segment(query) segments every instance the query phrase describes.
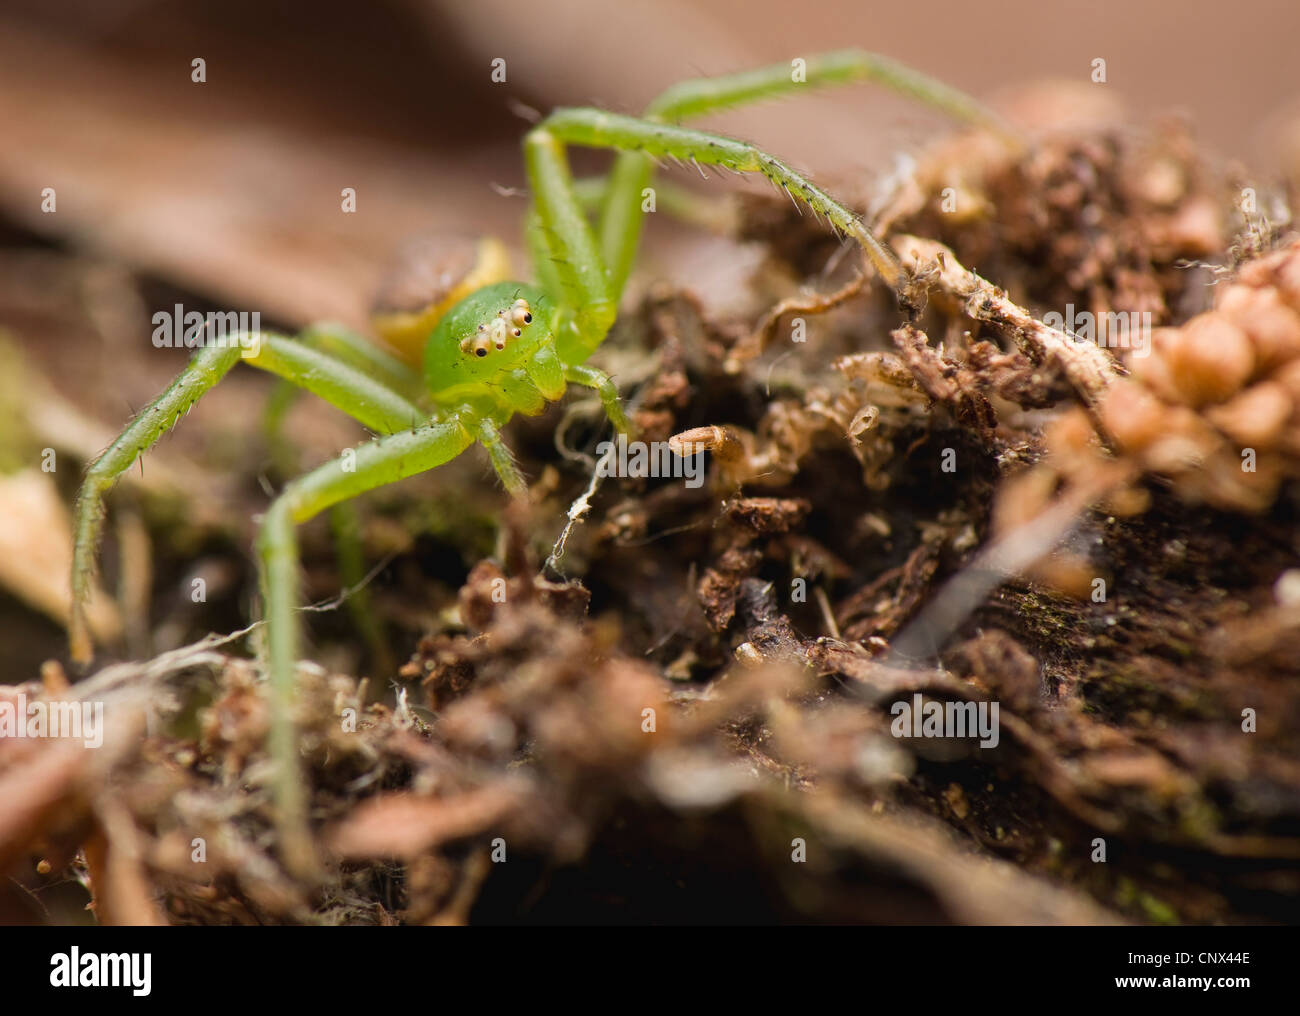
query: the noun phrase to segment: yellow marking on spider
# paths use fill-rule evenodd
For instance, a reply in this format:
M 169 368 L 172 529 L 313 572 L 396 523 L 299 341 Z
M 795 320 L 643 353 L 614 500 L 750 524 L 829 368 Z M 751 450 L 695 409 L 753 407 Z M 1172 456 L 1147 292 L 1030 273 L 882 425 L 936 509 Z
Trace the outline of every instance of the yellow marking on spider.
M 470 294 L 486 286 L 509 279 L 511 269 L 509 256 L 504 243 L 492 237 L 484 237 L 478 241 L 474 266 L 450 288 L 438 292 L 430 303 L 415 311 L 383 311 L 372 315 L 371 323 L 378 335 L 408 364 L 416 367 L 421 363 L 428 337 L 449 310 Z

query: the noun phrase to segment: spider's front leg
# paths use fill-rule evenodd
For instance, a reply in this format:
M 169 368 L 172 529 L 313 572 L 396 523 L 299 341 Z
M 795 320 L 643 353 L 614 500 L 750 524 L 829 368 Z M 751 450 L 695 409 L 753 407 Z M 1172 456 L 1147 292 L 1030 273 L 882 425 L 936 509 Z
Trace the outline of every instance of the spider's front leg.
M 364 552 L 359 515 L 351 504 L 339 504 L 330 511 L 330 523 L 341 585 L 350 591 L 345 606 L 358 632 L 363 636 L 375 668 L 382 673 L 392 673 L 396 668 L 382 621 L 374 611 L 370 591 L 366 586 Z M 310 325 L 295 336 L 295 341 L 376 380 L 418 407 L 427 394 L 421 376 L 403 361 L 363 335 L 337 323 L 323 322 Z M 263 432 L 270 451 L 277 483 L 299 474 L 297 447 L 285 436 L 286 417 L 305 390 L 294 380 L 280 377 L 267 400 L 263 418 Z
M 563 366 L 565 381 L 594 389 L 608 418 L 617 431 L 628 435 L 633 431 L 611 377 L 600 370 L 583 365 L 609 332 L 616 314 L 619 291 L 609 274 L 577 194 L 561 141 L 541 129 L 532 131 L 525 140 L 525 158 L 535 209 L 530 217 L 529 234 L 539 272 L 550 291 L 562 294 L 565 302 L 557 312 L 554 333 L 557 353 Z
M 103 499 L 111 485 L 197 401 L 241 360 L 275 374 L 323 398 L 372 430 L 393 435 L 377 452 L 368 444 L 355 452 L 357 469 L 348 473 L 340 463 L 322 468 L 290 486 L 274 505 L 263 528 L 275 574 L 264 573 L 264 588 L 274 597 L 267 605 L 268 645 L 272 652 L 270 671 L 272 739 L 277 816 L 286 859 L 310 871 L 310 845 L 289 716 L 296 637 L 296 562 L 292 525 L 353 494 L 441 463 L 469 445 L 473 437 L 458 420 L 410 430 L 428 415 L 380 381 L 331 356 L 283 336 L 261 333 L 237 335 L 199 350 L 172 384 L 136 417 L 87 471 L 76 506 L 72 584 L 73 598 L 69 635 L 73 660 L 89 662 L 93 649 L 84 614 L 104 512 Z M 286 518 L 290 520 L 288 549 L 280 532 Z
M 604 237 L 606 250 L 613 248 L 616 261 L 608 267 L 575 190 L 564 148 L 566 143 L 636 153 L 638 164 L 649 158 L 670 158 L 761 175 L 827 220 L 832 227 L 857 241 L 884 281 L 897 291 L 905 281 L 905 273 L 894 256 L 854 213 L 776 158 L 748 143 L 706 132 L 590 109 L 559 109 L 528 133 L 525 142 L 526 163 L 535 204 L 527 227 L 538 270 L 549 291 L 562 293 L 569 308 L 557 312 L 556 345 L 568 381 L 596 389 L 614 426 L 625 433 L 629 426 L 610 378 L 583 365 L 611 328 L 631 251 L 635 246 L 640 221 L 623 223 L 628 238 L 616 242 L 610 233 Z M 621 179 L 617 165 L 609 193 L 624 194 L 630 177 Z M 768 79 L 749 85 L 747 95 Z M 746 91 L 738 85 L 732 91 Z
M 210 344 L 197 351 L 185 369 L 159 397 L 146 406 L 86 471 L 76 505 L 72 583 L 72 607 L 69 628 L 70 653 L 75 662 L 86 663 L 93 657 L 93 648 L 83 609 L 90 591 L 104 511 L 103 503 L 106 493 L 123 473 L 242 359 L 321 397 L 376 432 L 387 433 L 407 429 L 427 416 L 412 403 L 381 382 L 328 355 L 286 337 L 270 333 L 228 336 L 222 344 Z
M 860 244 L 884 281 L 897 290 L 905 280 L 899 262 L 855 214 L 776 158 L 750 144 L 714 134 L 591 109 L 559 109 L 528 133 L 525 142 L 526 161 L 535 207 L 528 227 L 539 270 L 550 290 L 562 292 L 571 310 L 563 309 L 557 314 L 556 346 L 568 380 L 597 390 L 615 428 L 626 431 L 627 423 L 609 378 L 582 365 L 605 337 L 613 322 L 622 280 L 608 268 L 576 194 L 563 145 L 568 143 L 640 153 L 651 158 L 671 158 L 761 174 Z
M 854 213 L 775 157 L 749 143 L 711 133 L 587 108 L 558 109 L 531 131 L 525 144 L 530 156 L 530 172 L 535 161 L 544 167 L 555 161 L 566 178 L 567 169 L 562 146 L 566 143 L 638 153 L 654 158 L 668 158 L 719 167 L 742 173 L 759 173 L 830 223 L 833 228 L 857 241 L 884 281 L 897 290 L 905 280 L 902 268 L 894 256 Z M 584 236 L 591 241 L 590 262 L 603 265 L 588 226 Z M 534 196 L 544 221 L 543 196 L 534 179 Z M 606 300 L 615 284 L 602 273 Z M 580 214 L 570 192 L 570 201 L 576 214 Z
M 1003 137 L 1012 147 L 1020 147 L 1020 138 L 998 115 L 968 95 L 918 71 L 876 53 L 854 49 L 815 55 L 801 62 L 800 73 L 788 62 L 740 72 L 684 81 L 670 87 L 645 108 L 643 120 L 671 124 L 758 101 L 784 97 L 811 89 L 867 81 L 941 111 L 959 122 L 982 126 Z M 652 178 L 652 163 L 638 151 L 623 151 L 618 156 L 601 191 L 599 234 L 601 249 L 616 290 L 621 290 L 631 270 L 643 223 L 642 197 Z
M 578 199 L 561 139 L 539 128 L 528 133 L 523 146 L 534 207 L 528 228 L 537 266 L 548 291 L 562 298 L 556 313 L 554 337 L 561 364 L 582 364 L 605 338 L 616 317 L 618 294 L 611 283 L 589 222 Z

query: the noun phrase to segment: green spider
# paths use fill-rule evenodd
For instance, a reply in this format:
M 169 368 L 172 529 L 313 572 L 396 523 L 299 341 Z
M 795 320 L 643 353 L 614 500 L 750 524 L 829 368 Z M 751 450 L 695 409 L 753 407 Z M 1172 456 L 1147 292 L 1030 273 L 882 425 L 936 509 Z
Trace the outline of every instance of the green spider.
M 527 132 L 523 146 L 532 202 L 525 228 L 538 282 L 492 281 L 384 331 L 398 347 L 423 339 L 423 378 L 404 359 L 335 326 L 314 326 L 295 338 L 261 332 L 250 355 L 237 341 L 203 347 L 167 389 L 144 409 L 87 471 L 76 507 L 70 638 L 73 660 L 88 662 L 93 652 L 84 609 L 90 592 L 107 491 L 120 476 L 241 359 L 329 402 L 380 436 L 290 482 L 266 510 L 258 537 L 271 711 L 269 746 L 278 771 L 273 788 L 285 858 L 309 867 L 312 854 L 289 710 L 299 646 L 297 526 L 347 499 L 446 463 L 478 441 L 508 492 L 520 498 L 527 489 L 500 432 L 515 413 L 538 415 L 573 384 L 595 390 L 613 427 L 630 431 L 616 388 L 608 375 L 586 363 L 612 327 L 643 229 L 642 194 L 662 158 L 762 175 L 859 244 L 883 281 L 897 289 L 905 280 L 896 259 L 852 212 L 779 160 L 744 142 L 678 125 L 684 119 L 820 85 L 871 80 L 930 104 L 966 121 L 998 126 L 992 114 L 960 92 L 873 53 L 846 51 L 732 75 L 681 83 L 664 92 L 640 118 L 586 108 L 558 109 Z M 588 216 L 591 188 L 575 186 L 567 162 L 565 145 L 614 149 L 618 154 L 600 195 L 596 229 Z

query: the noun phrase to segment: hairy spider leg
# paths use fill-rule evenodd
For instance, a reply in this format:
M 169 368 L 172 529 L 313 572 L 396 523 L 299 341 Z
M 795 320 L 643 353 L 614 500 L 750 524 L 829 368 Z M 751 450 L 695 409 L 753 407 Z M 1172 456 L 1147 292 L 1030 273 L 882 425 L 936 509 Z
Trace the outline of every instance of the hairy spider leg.
M 619 390 L 609 375 L 598 369 L 587 365 L 565 364 L 564 375 L 567 382 L 590 388 L 596 392 L 606 415 L 617 432 L 624 434 L 632 434 L 632 427 L 621 404 Z
M 87 468 L 76 505 L 69 642 L 73 660 L 88 663 L 94 652 L 84 610 L 95 568 L 96 554 L 103 521 L 103 497 L 116 480 L 241 359 L 310 391 L 378 433 L 394 433 L 426 420 L 428 414 L 378 381 L 327 354 L 280 335 L 264 332 L 250 336 L 243 333 L 226 337 L 223 344 L 207 345 L 198 351 L 178 377 L 131 421 L 115 441 Z
M 302 520 L 341 498 L 340 491 L 362 491 L 392 478 L 429 468 L 460 452 L 473 440 L 459 422 L 442 421 L 415 431 L 410 429 L 428 418 L 426 413 L 379 381 L 324 352 L 281 335 L 240 333 L 200 349 L 169 387 L 137 416 L 87 470 L 76 505 L 69 642 L 73 660 L 87 663 L 94 652 L 85 614 L 104 514 L 103 497 L 116 480 L 241 359 L 305 388 L 353 417 L 370 429 L 396 438 L 383 448 L 389 459 L 400 451 L 406 456 L 394 464 L 364 447 L 356 451 L 357 473 L 341 472 L 341 478 L 320 470 L 307 475 L 313 482 L 296 481 L 275 501 L 263 524 L 262 547 L 268 547 L 273 573 L 264 572 L 270 665 L 272 741 L 271 748 L 276 768 L 274 791 L 285 854 L 296 864 L 307 865 L 310 847 L 288 710 L 298 634 L 293 615 L 297 594 L 296 558 L 291 565 L 284 553 L 295 554 L 292 530 L 286 545 L 282 531 L 286 519 Z
M 538 128 L 529 132 L 524 141 L 525 162 L 534 204 L 534 242 L 540 245 L 562 289 L 561 316 L 553 330 L 558 356 L 563 364 L 583 363 L 606 336 L 617 313 L 617 303 L 590 225 L 577 198 L 563 144 L 556 134 Z
M 791 63 L 779 64 L 716 77 L 688 80 L 669 87 L 646 108 L 642 120 L 675 124 L 681 121 L 755 102 L 782 97 L 807 89 L 859 82 L 871 82 L 945 112 L 958 121 L 986 126 L 1014 140 L 1012 130 L 993 112 L 965 93 L 879 54 L 858 50 L 844 50 L 809 57 L 797 76 Z M 614 293 L 620 295 L 634 263 L 644 218 L 643 194 L 653 177 L 653 162 L 643 153 L 624 150 L 618 154 L 602 192 L 603 202 L 598 230 L 601 250 L 608 268 Z
M 363 335 L 336 323 L 319 323 L 310 325 L 295 336 L 296 342 L 327 355 L 382 384 L 414 404 L 420 405 L 426 393 L 419 373 Z M 280 378 L 268 399 L 263 418 L 264 431 L 278 467 L 288 472 L 294 471 L 292 451 L 283 440 L 283 427 L 285 416 L 305 389 L 291 379 Z
M 330 527 L 337 556 L 340 580 L 344 588 L 351 590 L 344 606 L 369 649 L 375 667 L 382 673 L 392 673 L 394 666 L 383 623 L 372 609 L 370 592 L 363 584 L 365 564 L 360 517 L 352 505 L 344 503 L 330 509 Z M 419 407 L 427 394 L 419 373 L 364 335 L 337 323 L 323 322 L 310 325 L 295 336 L 295 341 L 333 357 L 390 388 Z M 288 478 L 299 472 L 296 450 L 284 436 L 285 420 L 289 411 L 305 390 L 293 381 L 279 377 L 268 399 L 263 417 L 263 428 L 276 470 L 281 477 Z
M 295 614 L 299 604 L 299 564 L 296 528 L 322 511 L 358 495 L 442 465 L 463 452 L 475 440 L 475 421 L 456 415 L 429 424 L 369 441 L 291 482 L 272 503 L 264 517 L 258 539 L 266 629 L 266 647 L 271 689 L 269 750 L 275 764 L 274 789 L 284 860 L 296 871 L 311 871 L 315 857 L 308 831 L 305 797 L 296 754 L 296 741 L 291 712 L 299 637 Z
M 337 323 L 322 322 L 309 325 L 295 336 L 296 341 L 327 354 L 382 383 L 416 404 L 425 397 L 426 391 L 420 373 L 368 337 Z
M 549 234 L 551 260 L 566 258 L 589 292 L 598 292 L 601 310 L 612 304 L 614 280 L 607 277 L 591 231 L 569 186 L 562 197 L 555 192 L 569 183 L 564 143 L 637 152 L 652 158 L 671 158 L 743 172 L 759 173 L 788 192 L 792 198 L 826 219 L 834 228 L 857 241 L 884 280 L 895 288 L 902 281 L 902 270 L 894 256 L 876 238 L 855 214 L 776 158 L 749 143 L 716 134 L 588 108 L 557 109 L 530 132 L 525 143 L 535 202 L 544 222 L 547 217 L 545 208 L 556 205 L 569 208 L 579 221 L 566 230 L 569 240 L 567 249 L 559 253 Z M 609 323 L 602 328 L 579 328 L 559 335 L 561 358 L 567 363 L 582 363 L 603 339 Z
M 526 494 L 527 485 L 523 475 L 517 468 L 513 455 L 503 441 L 499 428 L 495 422 L 485 418 L 478 422 L 477 438 L 487 451 L 492 464 L 507 491 L 512 497 L 521 498 Z
M 446 411 L 430 422 L 428 414 L 368 374 L 317 348 L 275 334 L 241 335 L 200 349 L 173 383 L 129 424 L 122 434 L 88 469 L 77 504 L 73 575 L 74 601 L 69 635 L 74 660 L 89 661 L 92 648 L 84 613 L 103 517 L 103 498 L 109 487 L 242 358 L 323 398 L 370 429 L 388 435 L 369 442 L 289 483 L 264 516 L 258 541 L 265 615 L 271 726 L 270 749 L 275 768 L 273 789 L 285 859 L 299 870 L 309 871 L 314 858 L 307 830 L 304 795 L 296 758 L 290 708 L 300 633 L 294 613 L 299 604 L 296 526 L 356 495 L 442 465 L 480 439 L 510 492 L 518 497 L 524 490 L 523 480 L 501 440 L 496 423 L 467 410 Z

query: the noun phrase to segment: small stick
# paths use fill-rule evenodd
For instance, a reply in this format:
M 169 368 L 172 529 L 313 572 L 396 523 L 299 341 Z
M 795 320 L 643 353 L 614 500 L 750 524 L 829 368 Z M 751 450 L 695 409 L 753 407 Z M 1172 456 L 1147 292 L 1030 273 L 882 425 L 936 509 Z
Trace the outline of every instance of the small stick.
M 997 333 L 1013 341 L 1035 363 L 1054 363 L 1059 366 L 1076 393 L 1095 418 L 1097 405 L 1103 393 L 1121 373 L 1115 361 L 1095 344 L 1078 340 L 1039 321 L 1008 297 L 1005 292 L 962 265 L 949 248 L 938 242 L 902 234 L 892 242 L 904 265 L 910 269 L 919 284 L 937 285 L 943 291 L 964 303 L 964 312 L 973 318 L 991 324 Z

